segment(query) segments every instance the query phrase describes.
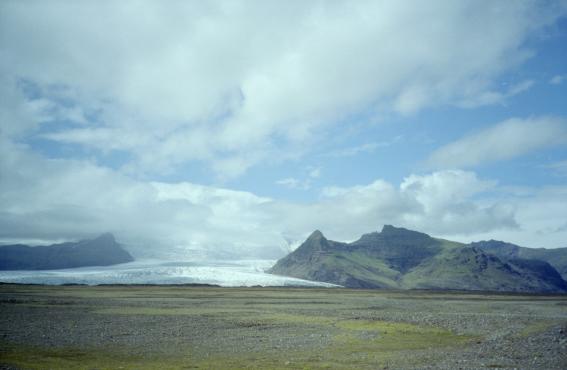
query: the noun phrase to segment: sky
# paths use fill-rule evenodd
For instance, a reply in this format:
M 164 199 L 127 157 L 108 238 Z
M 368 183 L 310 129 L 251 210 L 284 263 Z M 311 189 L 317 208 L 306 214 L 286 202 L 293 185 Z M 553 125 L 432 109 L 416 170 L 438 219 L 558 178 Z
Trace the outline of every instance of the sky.
M 529 247 L 567 247 L 567 6 L 565 1 L 226 1 L 5 1 L 0 2 L 0 243 L 22 242 L 40 244 L 79 239 L 110 231 L 137 257 L 183 258 L 202 253 L 215 257 L 277 257 L 294 248 L 316 228 L 333 240 L 348 241 L 391 224 L 462 242 L 497 239 Z

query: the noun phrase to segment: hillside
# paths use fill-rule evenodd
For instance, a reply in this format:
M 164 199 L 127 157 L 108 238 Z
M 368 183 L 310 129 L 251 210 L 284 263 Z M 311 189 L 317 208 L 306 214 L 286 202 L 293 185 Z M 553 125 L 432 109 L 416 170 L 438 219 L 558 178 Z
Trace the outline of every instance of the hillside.
M 45 246 L 31 247 L 23 244 L 0 246 L 0 270 L 36 270 L 59 269 L 92 266 L 106 266 L 133 261 L 132 256 L 126 251 L 116 241 L 112 234 L 107 233 L 91 240 L 85 240 L 77 242 L 70 242 Z
M 332 283 L 354 288 L 435 289 L 451 289 L 530 292 L 558 292 L 567 291 L 567 284 L 553 266 L 544 261 L 518 258 L 502 258 L 477 247 L 431 237 L 427 234 L 386 225 L 382 231 L 363 235 L 359 240 L 351 243 L 341 243 L 326 239 L 320 231 L 316 231 L 296 250 L 280 260 L 268 272 L 274 274 Z
M 567 248 L 546 249 L 544 248 L 531 248 L 521 247 L 517 245 L 500 241 L 490 240 L 471 243 L 470 245 L 480 248 L 488 252 L 507 260 L 520 259 L 533 259 L 547 262 L 555 268 L 560 273 L 564 280 L 567 280 Z

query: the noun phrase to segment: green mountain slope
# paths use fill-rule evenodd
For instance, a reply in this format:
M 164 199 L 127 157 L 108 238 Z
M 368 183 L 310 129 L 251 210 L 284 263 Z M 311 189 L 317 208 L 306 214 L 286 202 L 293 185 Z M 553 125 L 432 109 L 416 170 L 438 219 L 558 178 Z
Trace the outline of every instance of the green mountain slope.
M 521 247 L 517 245 L 500 241 L 493 240 L 471 243 L 470 245 L 480 248 L 488 252 L 496 255 L 507 260 L 512 259 L 533 259 L 547 262 L 555 268 L 560 273 L 564 280 L 567 280 L 567 248 L 546 249 L 544 248 L 529 248 Z
M 532 292 L 553 292 L 567 289 L 567 283 L 561 279 L 559 273 L 548 264 L 541 266 L 539 261 L 524 260 L 504 261 L 494 255 L 485 252 L 478 247 L 464 247 L 444 251 L 412 270 L 403 277 L 402 284 L 405 288 L 432 289 L 451 289 L 474 290 Z
M 377 287 L 392 287 L 396 285 L 395 280 L 398 276 L 398 272 L 388 267 L 384 262 L 377 260 L 369 260 L 364 253 L 359 253 L 355 250 L 349 250 L 349 244 L 331 241 L 325 238 L 321 232 L 317 230 L 295 251 L 279 261 L 270 271 L 271 273 L 311 280 L 333 282 L 337 284 L 361 288 L 362 287 L 372 288 Z
M 567 284 L 553 267 L 546 262 L 516 258 L 501 258 L 482 249 L 446 240 L 433 238 L 426 234 L 401 228 L 386 225 L 380 233 L 376 232 L 364 235 L 357 241 L 350 243 L 341 243 L 326 239 L 320 231 L 316 231 L 296 250 L 280 260 L 268 272 L 275 274 L 332 283 L 354 288 L 395 288 L 486 290 L 528 292 L 554 292 L 567 291 Z

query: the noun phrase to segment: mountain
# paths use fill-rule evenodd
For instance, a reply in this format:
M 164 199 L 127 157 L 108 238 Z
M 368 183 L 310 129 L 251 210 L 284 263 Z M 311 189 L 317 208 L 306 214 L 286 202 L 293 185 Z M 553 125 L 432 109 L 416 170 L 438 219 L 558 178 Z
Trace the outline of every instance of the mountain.
M 531 248 L 521 247 L 517 245 L 500 241 L 490 240 L 471 243 L 470 245 L 480 248 L 499 257 L 507 260 L 514 259 L 533 259 L 547 262 L 559 272 L 564 280 L 567 280 L 567 248 L 546 249 L 544 248 Z
M 0 246 L 0 270 L 36 270 L 59 269 L 71 268 L 89 266 L 106 266 L 133 261 L 133 257 L 118 244 L 113 235 L 108 232 L 94 239 L 43 246 L 32 247 L 20 244 Z
M 279 260 L 268 272 L 274 274 L 337 284 L 352 288 L 430 289 L 488 290 L 493 291 L 537 292 L 567 292 L 567 284 L 553 266 L 544 261 L 518 258 L 502 258 L 479 247 L 435 238 L 423 233 L 387 225 L 381 231 L 363 235 L 359 240 L 351 243 L 342 243 L 326 239 L 320 231 L 316 231 L 299 247 L 287 256 Z

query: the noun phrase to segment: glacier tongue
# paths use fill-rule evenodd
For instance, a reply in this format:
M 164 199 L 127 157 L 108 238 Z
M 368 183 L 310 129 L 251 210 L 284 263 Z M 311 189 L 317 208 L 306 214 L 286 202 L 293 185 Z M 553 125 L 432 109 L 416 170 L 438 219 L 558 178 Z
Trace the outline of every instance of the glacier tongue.
M 105 267 L 91 267 L 57 270 L 19 271 L 0 271 L 0 282 L 56 285 L 67 284 L 85 284 L 89 285 L 108 284 L 212 284 L 226 287 L 247 286 L 295 286 L 318 287 L 332 287 L 336 285 L 268 274 L 264 272 L 276 262 L 271 260 L 213 261 L 168 262 L 147 260 L 149 261 L 140 261 Z

